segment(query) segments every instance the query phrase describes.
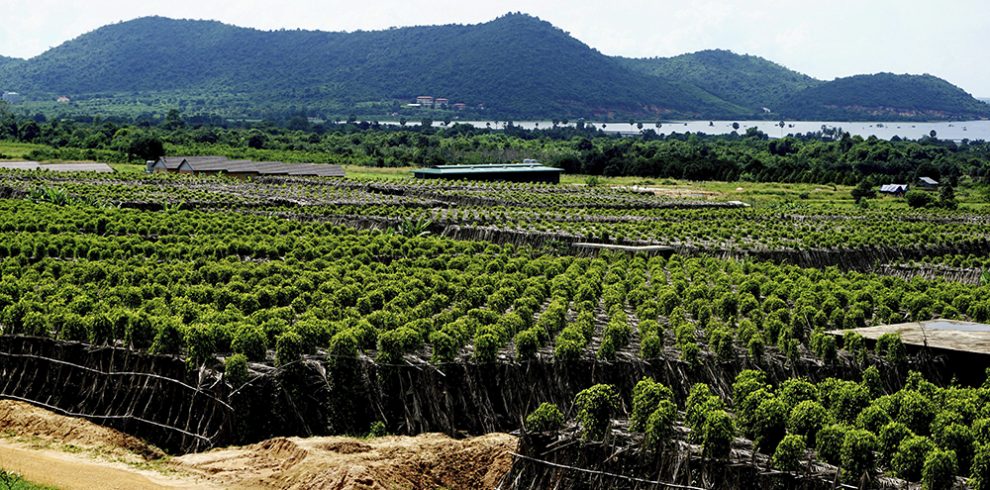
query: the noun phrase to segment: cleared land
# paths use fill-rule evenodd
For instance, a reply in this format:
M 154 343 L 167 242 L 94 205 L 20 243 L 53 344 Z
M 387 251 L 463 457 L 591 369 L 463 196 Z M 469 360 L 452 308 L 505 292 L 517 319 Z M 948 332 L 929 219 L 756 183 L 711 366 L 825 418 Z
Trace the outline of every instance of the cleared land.
M 0 399 L 0 460 L 4 468 L 19 473 L 30 481 L 69 490 L 201 488 L 328 488 L 351 489 L 472 488 L 493 488 L 508 470 L 516 447 L 516 437 L 504 434 L 491 434 L 473 439 L 455 440 L 440 434 L 425 434 L 415 437 L 387 437 L 364 439 L 341 437 L 302 438 L 278 438 L 243 447 L 233 447 L 168 459 L 160 451 L 124 434 L 83 420 L 57 415 L 21 402 Z

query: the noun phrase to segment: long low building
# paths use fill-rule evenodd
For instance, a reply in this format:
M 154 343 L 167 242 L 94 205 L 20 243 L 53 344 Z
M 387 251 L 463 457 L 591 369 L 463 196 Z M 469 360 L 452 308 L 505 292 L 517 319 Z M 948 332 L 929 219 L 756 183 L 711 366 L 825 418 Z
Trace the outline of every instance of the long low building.
M 515 164 L 454 165 L 446 165 L 417 169 L 413 171 L 415 177 L 421 179 L 437 179 L 460 180 L 523 182 L 559 183 L 563 169 L 545 166 L 537 163 L 519 163 Z
M 343 170 L 339 165 L 310 163 L 256 162 L 245 160 L 230 160 L 223 157 L 208 156 L 186 157 L 177 156 L 173 157 L 163 157 L 154 162 L 148 162 L 148 172 L 166 172 L 202 175 L 210 175 L 221 174 L 238 177 L 260 176 L 265 175 L 340 177 L 345 175 Z

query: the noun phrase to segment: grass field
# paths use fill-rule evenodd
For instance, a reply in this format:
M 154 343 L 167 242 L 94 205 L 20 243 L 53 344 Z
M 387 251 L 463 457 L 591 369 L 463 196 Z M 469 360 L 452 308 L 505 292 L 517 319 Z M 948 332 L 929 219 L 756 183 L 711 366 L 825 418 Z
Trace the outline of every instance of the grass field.
M 0 160 L 20 160 L 25 159 L 28 154 L 33 150 L 43 148 L 46 146 L 27 143 L 22 143 L 6 141 L 0 141 Z

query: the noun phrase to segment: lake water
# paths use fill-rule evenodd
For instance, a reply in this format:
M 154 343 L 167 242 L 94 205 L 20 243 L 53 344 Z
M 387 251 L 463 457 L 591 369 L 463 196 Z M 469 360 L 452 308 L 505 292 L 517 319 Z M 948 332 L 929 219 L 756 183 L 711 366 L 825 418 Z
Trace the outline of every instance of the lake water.
M 874 136 L 888 140 L 896 136 L 909 139 L 918 139 L 928 135 L 935 129 L 938 138 L 957 141 L 965 139 L 974 140 L 990 140 L 990 121 L 936 122 L 846 122 L 822 121 L 785 121 L 785 127 L 780 129 L 778 121 L 664 121 L 658 129 L 654 123 L 643 123 L 643 130 L 652 129 L 659 134 L 683 133 L 687 132 L 709 134 L 730 134 L 733 130 L 733 123 L 738 122 L 740 135 L 749 127 L 756 127 L 771 137 L 782 137 L 791 134 L 802 134 L 821 130 L 823 125 L 830 128 L 839 128 L 852 134 L 864 137 Z M 606 123 L 594 122 L 585 122 L 586 126 L 593 126 L 607 132 L 631 135 L 639 134 L 640 130 L 633 124 L 614 122 Z M 551 121 L 526 121 L 512 123 L 526 129 L 545 128 L 553 127 Z M 486 121 L 454 121 L 469 124 L 479 127 L 504 128 L 506 122 Z M 419 125 L 419 121 L 410 121 L 407 125 Z M 442 123 L 434 120 L 433 125 L 438 128 Z

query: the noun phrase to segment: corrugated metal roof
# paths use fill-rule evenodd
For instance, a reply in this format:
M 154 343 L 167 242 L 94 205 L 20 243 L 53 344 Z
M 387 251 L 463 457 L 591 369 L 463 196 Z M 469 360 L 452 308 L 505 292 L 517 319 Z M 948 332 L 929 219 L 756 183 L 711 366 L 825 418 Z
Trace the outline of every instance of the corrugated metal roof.
M 521 163 L 517 164 L 497 164 L 475 165 L 447 165 L 424 168 L 414 170 L 414 173 L 447 175 L 448 174 L 467 174 L 490 173 L 526 173 L 530 172 L 541 173 L 563 173 L 563 169 L 545 166 L 538 164 Z
M 930 185 L 938 185 L 938 181 L 935 180 L 928 177 L 920 177 L 919 179 L 920 181 Z
M 186 161 L 184 167 L 194 172 L 220 172 L 242 174 L 314 176 L 343 177 L 344 173 L 342 168 L 338 165 L 309 163 L 295 164 L 280 162 L 255 162 L 244 160 L 211 160 L 207 161 Z
M 899 192 L 905 192 L 909 187 L 905 184 L 884 184 L 886 185 L 881 185 L 880 192 L 894 193 Z

